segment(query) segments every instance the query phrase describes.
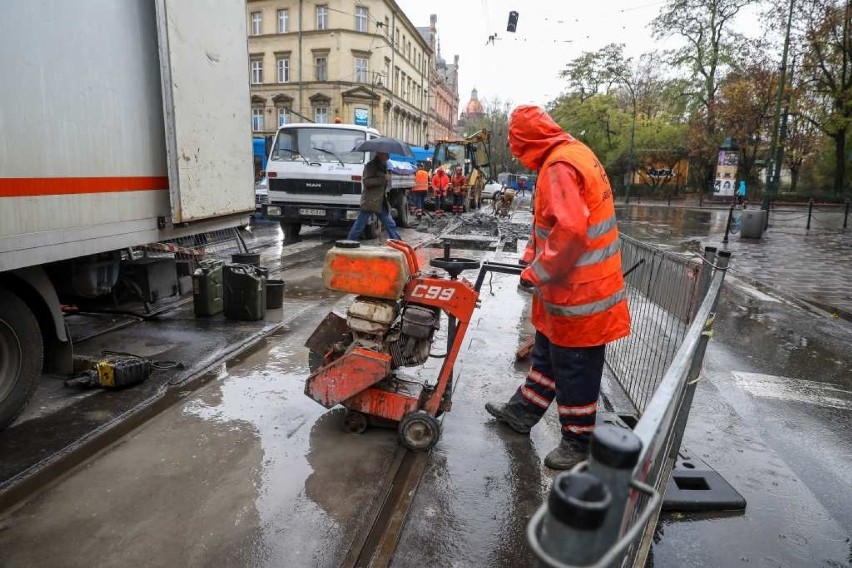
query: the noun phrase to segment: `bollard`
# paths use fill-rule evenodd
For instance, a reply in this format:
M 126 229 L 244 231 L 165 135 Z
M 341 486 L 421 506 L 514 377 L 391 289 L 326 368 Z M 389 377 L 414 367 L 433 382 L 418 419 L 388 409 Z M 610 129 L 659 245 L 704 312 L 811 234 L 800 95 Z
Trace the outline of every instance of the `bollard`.
M 730 208 L 726 226 L 725 234 L 722 242 L 726 244 L 729 242 L 729 233 L 731 228 L 733 215 L 735 205 L 736 204 L 732 203 Z
M 704 193 L 702 190 L 699 194 L 699 207 L 703 207 L 703 201 Z
M 588 566 L 602 557 L 606 551 L 605 543 L 599 542 L 600 533 L 599 529 L 604 521 L 608 509 L 611 503 L 611 496 L 608 489 L 596 475 L 584 472 L 563 472 L 557 476 L 551 488 L 544 515 L 540 527 L 536 527 L 534 532 L 538 547 L 533 547 L 536 557 L 535 567 L 546 567 L 554 565 L 551 559 L 566 564 L 578 566 Z M 536 549 L 540 548 L 548 557 L 540 557 Z
M 850 202 L 848 199 L 845 203 L 845 209 L 844 216 L 843 229 L 846 229 L 848 226 L 848 219 L 850 206 Z
M 807 220 L 806 230 L 810 230 L 811 226 L 811 222 L 813 206 L 813 198 L 810 198 L 808 203 L 808 207 Z
M 603 424 L 595 428 L 591 442 L 588 472 L 597 476 L 610 492 L 611 503 L 600 530 L 602 543 L 608 547 L 615 543 L 620 535 L 625 511 L 631 490 L 630 486 L 633 470 L 637 463 L 642 449 L 641 441 L 632 430 L 608 424 Z

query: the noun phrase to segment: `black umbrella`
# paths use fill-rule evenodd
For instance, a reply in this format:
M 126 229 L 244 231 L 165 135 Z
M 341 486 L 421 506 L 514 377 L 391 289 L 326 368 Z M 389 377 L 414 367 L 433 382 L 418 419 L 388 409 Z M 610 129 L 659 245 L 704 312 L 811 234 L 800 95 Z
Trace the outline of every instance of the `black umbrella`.
M 381 152 L 391 154 L 398 154 L 407 157 L 415 157 L 409 146 L 409 145 L 394 138 L 388 137 L 377 137 L 360 143 L 353 148 L 353 151 L 376 152 Z

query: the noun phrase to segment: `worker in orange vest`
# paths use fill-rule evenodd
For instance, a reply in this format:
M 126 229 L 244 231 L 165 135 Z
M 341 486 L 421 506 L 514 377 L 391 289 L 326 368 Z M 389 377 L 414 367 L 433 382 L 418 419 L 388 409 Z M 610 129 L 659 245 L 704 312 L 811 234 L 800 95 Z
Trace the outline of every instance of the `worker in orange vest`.
M 511 114 L 509 128 L 510 151 L 529 169 L 539 171 L 533 215 L 533 230 L 523 260 L 530 265 L 521 273 L 521 280 L 534 286 L 531 320 L 537 331 L 531 355 L 531 369 L 525 381 L 506 404 L 487 403 L 486 409 L 493 416 L 519 433 L 528 434 L 555 398 L 563 436 L 560 445 L 546 456 L 544 464 L 553 469 L 569 469 L 586 457 L 591 434 L 594 428 L 604 362 L 605 344 L 629 335 L 630 325 L 612 191 L 604 168 L 589 148 L 562 130 L 542 108 L 534 106 L 519 106 Z
M 424 199 L 429 186 L 429 175 L 422 163 L 419 163 L 417 172 L 415 174 L 415 181 L 412 192 L 414 200 L 415 213 L 418 220 L 422 218 Z
M 448 190 L 450 182 L 450 178 L 443 169 L 443 167 L 439 165 L 437 172 L 433 175 L 431 183 L 435 200 L 435 206 L 436 216 L 441 217 L 443 216 L 443 202 Z
M 454 174 L 451 180 L 451 189 L 453 196 L 453 214 L 458 215 L 462 213 L 464 209 L 463 204 L 467 191 L 467 179 L 464 175 L 461 166 L 457 166 Z

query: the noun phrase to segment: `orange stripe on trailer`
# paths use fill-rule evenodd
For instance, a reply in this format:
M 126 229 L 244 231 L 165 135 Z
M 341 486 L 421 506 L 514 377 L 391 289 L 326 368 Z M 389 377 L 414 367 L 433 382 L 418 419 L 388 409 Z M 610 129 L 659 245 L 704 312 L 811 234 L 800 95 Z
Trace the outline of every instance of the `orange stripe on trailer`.
M 0 178 L 0 197 L 23 197 L 126 192 L 156 190 L 169 190 L 168 176 L 123 176 L 121 177 L 52 177 L 30 178 Z

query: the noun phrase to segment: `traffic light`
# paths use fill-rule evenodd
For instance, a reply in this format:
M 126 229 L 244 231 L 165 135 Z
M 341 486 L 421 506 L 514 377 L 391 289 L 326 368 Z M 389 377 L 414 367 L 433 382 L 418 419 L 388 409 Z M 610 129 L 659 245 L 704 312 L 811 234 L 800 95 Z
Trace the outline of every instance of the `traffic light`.
M 512 32 L 512 33 L 516 32 L 519 14 L 517 11 L 510 11 L 509 16 L 507 27 L 507 32 Z

